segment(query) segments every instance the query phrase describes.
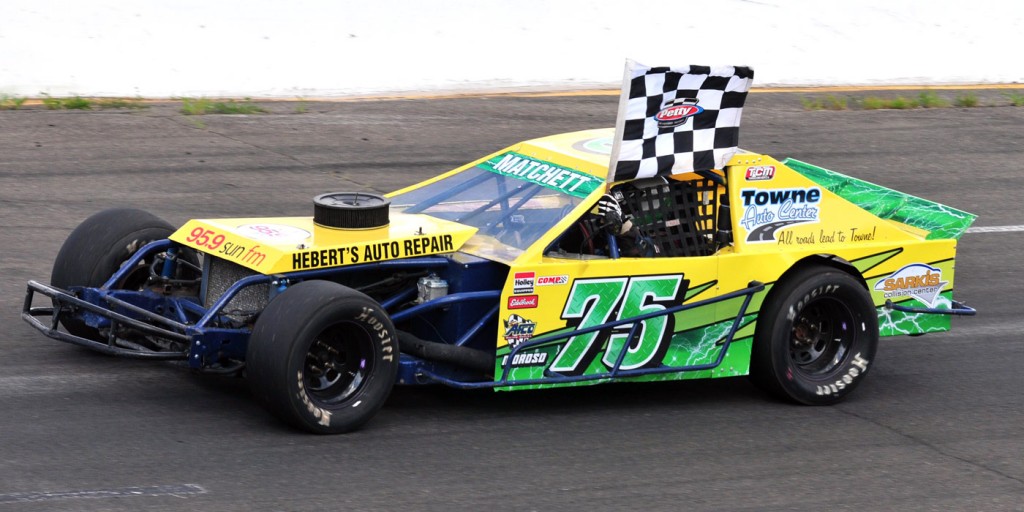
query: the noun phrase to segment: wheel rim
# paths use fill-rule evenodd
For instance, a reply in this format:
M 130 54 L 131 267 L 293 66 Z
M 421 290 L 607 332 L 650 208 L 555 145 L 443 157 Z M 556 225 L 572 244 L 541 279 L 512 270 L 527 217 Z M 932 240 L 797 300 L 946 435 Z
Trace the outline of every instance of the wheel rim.
M 849 352 L 856 335 L 853 313 L 845 304 L 835 299 L 818 297 L 810 300 L 803 308 L 797 311 L 791 325 L 790 340 L 790 358 L 800 372 L 809 376 L 817 376 L 826 375 L 842 365 Z
M 372 347 L 370 335 L 356 324 L 339 324 L 322 331 L 312 342 L 307 352 L 304 365 L 304 386 L 311 397 L 325 404 L 337 404 L 354 396 L 362 389 L 372 371 Z

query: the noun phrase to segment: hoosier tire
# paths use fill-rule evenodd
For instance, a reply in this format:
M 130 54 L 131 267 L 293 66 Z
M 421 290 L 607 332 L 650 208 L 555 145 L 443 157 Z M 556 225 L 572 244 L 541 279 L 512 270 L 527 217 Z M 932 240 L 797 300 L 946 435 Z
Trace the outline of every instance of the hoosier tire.
M 371 418 L 385 402 L 395 382 L 399 356 L 397 335 L 391 321 L 380 305 L 364 294 L 333 282 L 313 280 L 295 284 L 273 299 L 257 319 L 247 349 L 247 378 L 252 393 L 273 414 L 290 425 L 316 434 L 337 434 L 357 429 Z
M 878 345 L 878 325 L 876 310 L 868 292 L 861 283 L 849 274 L 830 267 L 816 266 L 806 268 L 787 278 L 769 296 L 758 317 L 752 356 L 751 376 L 755 383 L 776 396 L 809 405 L 828 405 L 842 400 L 861 382 L 871 366 Z
M 92 215 L 75 228 L 62 245 L 53 265 L 50 282 L 53 286 L 64 289 L 76 286 L 87 287 L 100 287 L 137 251 L 150 242 L 167 238 L 175 231 L 171 225 L 151 213 L 138 209 L 118 208 L 105 210 Z M 97 330 L 73 318 L 65 316 L 60 320 L 67 331 L 76 336 L 97 340 L 103 339 Z M 148 278 L 148 269 L 141 264 L 137 272 L 132 272 L 115 288 L 132 289 L 142 288 Z

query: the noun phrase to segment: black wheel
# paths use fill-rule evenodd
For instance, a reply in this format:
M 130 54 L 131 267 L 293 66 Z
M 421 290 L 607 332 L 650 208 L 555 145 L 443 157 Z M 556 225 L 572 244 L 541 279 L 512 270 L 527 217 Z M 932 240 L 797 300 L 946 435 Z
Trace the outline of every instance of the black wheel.
M 385 402 L 393 386 L 398 368 L 399 353 L 396 332 L 389 318 L 379 305 L 366 295 L 336 283 L 325 281 L 306 281 L 292 286 L 272 300 L 257 319 L 247 349 L 247 377 L 251 391 L 270 412 L 291 425 L 313 433 L 334 434 L 352 431 L 368 421 Z
M 105 283 L 135 252 L 150 242 L 166 238 L 175 231 L 171 225 L 150 213 L 136 209 L 120 208 L 102 211 L 91 216 L 81 223 L 66 239 L 55 260 L 51 275 L 50 282 L 53 286 L 64 289 L 74 286 L 98 287 Z M 148 264 L 152 261 L 141 264 L 115 287 L 125 289 L 142 289 L 149 277 Z M 103 339 L 97 330 L 73 318 L 62 318 L 62 323 L 67 331 L 74 335 L 95 340 Z
M 844 398 L 858 385 L 868 371 L 874 358 L 878 342 L 877 314 L 869 293 L 860 282 L 850 275 L 831 267 L 815 266 L 806 268 L 787 278 L 768 297 L 758 317 L 751 364 L 751 376 L 758 385 L 777 396 L 810 405 L 823 405 L 837 402 Z

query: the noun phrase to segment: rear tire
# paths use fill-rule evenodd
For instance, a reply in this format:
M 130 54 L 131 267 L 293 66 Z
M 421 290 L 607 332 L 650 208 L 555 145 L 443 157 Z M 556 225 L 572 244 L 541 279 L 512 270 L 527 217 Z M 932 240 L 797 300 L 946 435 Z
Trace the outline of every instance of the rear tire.
M 389 395 L 396 378 L 399 355 L 397 333 L 385 311 L 368 296 L 336 283 L 319 280 L 302 282 L 292 286 L 272 300 L 257 319 L 247 349 L 247 377 L 252 394 L 274 415 L 295 427 L 317 434 L 339 434 L 359 428 L 377 412 Z
M 758 317 L 751 366 L 751 375 L 755 383 L 776 396 L 809 405 L 828 405 L 842 400 L 863 380 L 874 358 L 878 342 L 877 314 L 869 293 L 860 282 L 851 275 L 831 267 L 813 266 L 801 270 L 778 284 L 764 304 Z
M 62 245 L 53 265 L 50 282 L 53 286 L 66 290 L 71 287 L 100 287 L 136 252 L 148 243 L 169 237 L 175 231 L 171 225 L 151 213 L 138 209 L 118 208 L 105 210 L 92 215 L 75 228 Z M 61 322 L 70 334 L 93 340 L 103 340 L 101 334 L 95 329 L 68 315 L 63 315 Z M 140 289 L 148 278 L 148 270 L 141 264 L 137 272 L 133 272 L 114 288 Z

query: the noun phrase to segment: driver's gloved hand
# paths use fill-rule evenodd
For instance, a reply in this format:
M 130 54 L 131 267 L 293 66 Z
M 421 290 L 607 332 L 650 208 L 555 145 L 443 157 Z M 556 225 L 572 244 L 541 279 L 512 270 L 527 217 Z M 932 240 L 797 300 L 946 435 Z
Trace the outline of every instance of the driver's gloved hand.
M 599 200 L 597 204 L 598 214 L 601 220 L 601 227 L 608 233 L 614 235 L 621 235 L 627 233 L 632 228 L 632 224 L 631 220 L 628 216 L 624 216 L 619 202 L 611 194 L 604 194 Z

